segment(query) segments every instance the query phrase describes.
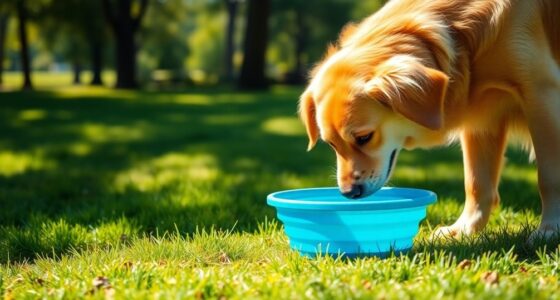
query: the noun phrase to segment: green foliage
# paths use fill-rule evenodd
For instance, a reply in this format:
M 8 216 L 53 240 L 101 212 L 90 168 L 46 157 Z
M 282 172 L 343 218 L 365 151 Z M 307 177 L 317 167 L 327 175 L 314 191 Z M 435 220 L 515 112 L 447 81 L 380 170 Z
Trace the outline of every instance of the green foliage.
M 271 26 L 272 36 L 269 51 L 269 58 L 276 68 L 277 75 L 288 72 L 295 66 L 295 46 L 298 31 L 303 31 L 305 47 L 304 48 L 305 62 L 309 67 L 322 57 L 328 44 L 335 42 L 342 27 L 350 21 L 357 21 L 365 16 L 374 13 L 381 5 L 380 1 L 355 1 L 334 0 L 330 1 L 314 0 L 303 1 L 293 0 L 275 0 L 273 4 L 273 13 L 271 19 Z M 299 24 L 297 18 L 298 13 L 303 20 Z
M 189 49 L 191 49 L 191 54 L 186 60 L 185 64 L 188 70 L 200 70 L 204 72 L 206 81 L 217 81 L 219 75 L 223 73 L 223 69 L 225 53 L 224 43 L 225 39 L 224 30 L 225 32 L 225 14 L 205 14 L 204 13 L 196 15 L 196 23 L 202 28 L 195 31 L 189 36 L 188 41 Z
M 41 27 L 41 32 L 44 36 L 44 41 L 47 47 L 52 51 L 72 63 L 84 64 L 89 61 L 90 56 L 89 52 L 91 44 L 95 42 L 107 43 L 106 39 L 107 31 L 103 14 L 102 14 L 100 1 L 94 0 L 65 0 L 63 1 L 52 1 L 49 5 L 44 7 L 37 19 Z
M 353 8 L 352 7 L 351 14 L 352 18 L 356 21 L 358 21 L 370 15 L 374 12 L 381 8 L 383 4 L 387 2 L 387 0 L 379 0 L 375 1 L 357 1 Z
M 183 60 L 189 55 L 186 39 L 194 29 L 195 25 L 192 20 L 192 9 L 183 0 L 167 0 L 165 1 L 153 1 L 147 12 L 142 29 L 142 45 L 140 54 L 140 65 L 144 73 L 156 69 L 179 70 L 183 70 Z
M 51 55 L 47 52 L 43 46 L 43 42 L 39 26 L 31 21 L 39 16 L 49 4 L 51 0 L 43 0 L 31 1 L 27 0 L 24 5 L 28 10 L 29 17 L 27 27 L 27 35 L 31 54 L 39 58 L 38 61 L 33 61 L 33 67 L 41 69 L 52 62 Z M 7 35 L 4 47 L 5 53 L 5 61 L 4 68 L 10 70 L 21 69 L 20 52 L 20 43 L 18 33 L 19 24 L 17 18 L 16 4 L 18 0 L 8 0 L 0 2 L 0 14 L 5 14 L 9 16 Z
M 139 57 L 144 79 L 150 77 L 153 70 L 169 70 L 179 74 L 186 74 L 194 80 L 207 81 L 216 81 L 222 71 L 224 56 L 224 46 L 225 12 L 218 1 L 197 1 L 168 0 L 154 2 L 147 14 L 143 29 L 142 47 Z
M 532 299 L 559 298 L 558 283 L 560 256 L 557 240 L 530 245 L 525 241 L 538 222 L 539 206 L 535 167 L 529 164 L 525 153 L 510 148 L 501 186 L 502 206 L 492 217 L 488 229 L 479 235 L 461 240 L 432 241 L 427 238 L 435 226 L 452 222 L 459 215 L 463 200 L 461 153 L 459 147 L 401 153 L 391 185 L 425 188 L 436 191 L 439 201 L 429 208 L 412 252 L 405 256 L 348 260 L 329 257 L 306 259 L 291 251 L 274 211 L 264 203 L 268 193 L 282 189 L 334 185 L 334 156 L 328 146 L 321 144 L 311 153 L 305 153 L 306 139 L 304 130 L 295 115 L 297 97 L 301 90 L 277 87 L 268 93 L 240 93 L 225 89 L 179 91 L 175 92 L 117 91 L 101 88 L 67 88 L 35 93 L 7 93 L 0 96 L 0 204 L 0 292 L 7 298 L 154 298 L 225 298 L 440 299 Z M 499 281 L 488 280 L 487 272 L 498 272 Z

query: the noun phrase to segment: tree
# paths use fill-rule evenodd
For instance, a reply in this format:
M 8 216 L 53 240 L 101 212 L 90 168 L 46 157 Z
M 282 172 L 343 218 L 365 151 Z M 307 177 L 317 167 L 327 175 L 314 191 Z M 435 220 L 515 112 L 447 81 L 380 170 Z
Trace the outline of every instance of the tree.
M 99 85 L 99 86 L 103 85 L 102 79 L 103 57 L 103 42 L 101 38 L 91 38 L 90 41 L 91 66 L 92 72 L 92 78 L 91 85 Z
M 45 41 L 48 47 L 60 54 L 72 64 L 74 72 L 74 83 L 77 84 L 81 83 L 80 77 L 82 70 L 89 59 L 93 75 L 91 85 L 102 85 L 101 74 L 103 61 L 102 56 L 106 30 L 105 22 L 103 21 L 102 8 L 101 3 L 97 0 L 57 0 L 49 3 L 42 11 L 39 17 L 41 23 L 42 33 L 45 37 Z
M 247 15 L 247 22 L 245 34 L 244 51 L 244 57 L 242 65 L 241 72 L 238 84 L 241 89 L 259 89 L 266 88 L 268 84 L 265 74 L 265 59 L 268 40 L 268 22 L 270 10 L 270 0 L 249 0 L 249 5 Z
M 0 11 L 0 91 L 2 88 L 3 82 L 4 56 L 5 49 L 7 30 L 9 18 L 9 13 Z
M 224 0 L 226 7 L 227 13 L 226 36 L 225 53 L 224 66 L 225 64 L 224 72 L 224 76 L 227 81 L 231 81 L 234 77 L 233 62 L 233 57 L 235 49 L 234 44 L 235 22 L 239 5 L 242 0 Z
M 84 18 L 81 23 L 84 25 L 83 30 L 86 36 L 90 51 L 90 58 L 92 73 L 92 78 L 91 85 L 102 85 L 103 54 L 103 46 L 108 44 L 106 40 L 107 35 L 106 32 L 106 24 L 102 21 L 103 17 L 103 13 L 102 4 L 97 0 L 87 0 L 90 18 Z
M 114 1 L 107 0 L 103 0 L 103 6 L 106 18 L 113 32 L 116 44 L 116 63 L 117 79 L 116 88 L 137 88 L 136 73 L 136 58 L 137 48 L 135 40 L 135 35 L 139 28 L 143 17 L 145 14 L 148 4 L 148 0 L 139 0 L 137 14 L 133 16 L 132 9 L 134 0 L 118 0 L 115 6 Z
M 34 19 L 45 6 L 48 3 L 53 0 L 35 0 L 31 1 L 21 0 L 2 0 L 0 3 L 0 14 L 5 14 L 9 12 L 15 12 L 17 23 L 17 38 L 19 42 L 19 48 L 22 72 L 24 81 L 22 89 L 29 90 L 33 87 L 31 79 L 31 60 L 32 60 L 29 49 L 30 47 L 27 29 L 28 23 L 31 19 Z M 1 48 L 0 52 L 4 51 L 5 43 Z
M 17 15 L 18 21 L 18 32 L 20 43 L 20 48 L 22 68 L 24 79 L 24 83 L 22 88 L 25 90 L 32 90 L 31 73 L 31 59 L 29 53 L 28 46 L 27 31 L 26 27 L 27 25 L 28 11 L 25 0 L 19 0 L 16 4 Z

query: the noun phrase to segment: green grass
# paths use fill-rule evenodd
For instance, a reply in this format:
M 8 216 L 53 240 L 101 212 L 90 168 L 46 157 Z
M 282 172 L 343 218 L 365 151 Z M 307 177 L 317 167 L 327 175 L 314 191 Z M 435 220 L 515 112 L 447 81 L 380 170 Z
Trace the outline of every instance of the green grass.
M 326 257 L 310 259 L 300 257 L 289 249 L 286 238 L 272 208 L 266 207 L 265 198 L 268 193 L 282 189 L 334 185 L 334 154 L 322 143 L 311 153 L 305 153 L 306 137 L 295 113 L 299 89 L 278 87 L 269 92 L 242 93 L 224 89 L 196 89 L 183 92 L 117 91 L 103 88 L 67 87 L 35 92 L 0 93 L 0 293 L 6 298 L 187 298 L 206 299 L 251 298 L 404 299 L 469 298 L 486 299 L 507 298 L 520 299 L 559 298 L 560 251 L 557 240 L 530 245 L 525 240 L 538 223 L 540 211 L 535 166 L 529 163 L 526 154 L 514 149 L 509 150 L 501 186 L 502 206 L 492 217 L 487 230 L 471 238 L 433 242 L 427 237 L 437 225 L 451 223 L 459 215 L 463 202 L 462 164 L 459 147 L 402 153 L 391 185 L 425 188 L 438 192 L 439 201 L 429 208 L 412 251 L 403 257 L 348 259 Z M 484 280 L 486 272 L 498 272 L 499 283 Z M 471 266 L 460 268 L 457 264 L 465 258 Z
M 58 72 L 36 71 L 32 71 L 31 77 L 34 88 L 45 89 L 59 88 L 71 86 L 73 81 L 73 74 L 69 72 Z M 21 89 L 23 82 L 23 75 L 19 72 L 4 72 L 3 77 L 3 84 L 1 87 L 0 92 L 3 90 L 12 91 Z M 116 80 L 114 71 L 106 71 L 102 73 L 102 79 L 105 85 L 110 86 L 114 85 Z M 82 74 L 81 79 L 83 83 L 89 83 L 92 77 L 92 73 L 88 71 L 83 71 Z

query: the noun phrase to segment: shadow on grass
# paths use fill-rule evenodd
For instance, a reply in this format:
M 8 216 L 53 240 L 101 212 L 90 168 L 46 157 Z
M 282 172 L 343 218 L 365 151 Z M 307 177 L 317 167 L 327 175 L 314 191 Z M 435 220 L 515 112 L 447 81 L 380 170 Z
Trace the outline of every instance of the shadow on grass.
M 470 237 L 433 239 L 429 238 L 422 239 L 417 241 L 412 251 L 408 255 L 412 256 L 418 253 L 434 253 L 442 251 L 456 257 L 458 261 L 465 259 L 475 259 L 480 256 L 495 253 L 499 256 L 501 256 L 511 253 L 516 256 L 519 261 L 524 260 L 531 263 L 539 260 L 538 252 L 543 251 L 555 251 L 560 243 L 560 234 L 546 240 L 544 237 L 538 237 L 531 240 L 529 235 L 537 228 L 524 223 L 518 228 L 513 230 L 510 228 L 503 227 L 496 230 L 486 230 L 480 233 Z
M 48 253 L 54 247 L 47 241 L 39 248 L 35 228 L 44 223 L 61 221 L 91 230 L 128 219 L 132 236 L 157 232 L 175 231 L 190 234 L 199 226 L 254 231 L 261 220 L 275 217 L 274 211 L 265 204 L 267 193 L 287 188 L 334 185 L 334 156 L 327 147 L 321 146 L 309 154 L 304 151 L 307 141 L 303 128 L 296 119 L 296 103 L 300 91 L 296 89 L 279 89 L 266 93 L 241 93 L 221 89 L 181 93 L 175 92 L 129 92 L 106 90 L 76 90 L 29 93 L 0 93 L 0 162 L 10 164 L 0 172 L 0 233 L 9 233 L 0 238 L 0 245 L 5 245 L 14 260 L 25 259 Z M 441 168 L 442 176 L 435 178 L 396 177 L 393 184 L 420 187 L 436 191 L 439 195 L 462 202 L 463 188 L 460 150 L 456 147 L 450 150 L 418 151 L 402 154 L 398 167 L 426 170 Z M 525 199 L 538 199 L 538 194 L 528 181 L 504 178 L 501 186 L 508 196 L 503 199 L 503 205 L 518 209 L 537 210 L 538 202 L 534 205 Z M 521 159 L 522 155 L 514 151 L 510 164 L 522 169 L 531 168 Z M 55 252 L 60 253 L 79 245 L 70 241 Z

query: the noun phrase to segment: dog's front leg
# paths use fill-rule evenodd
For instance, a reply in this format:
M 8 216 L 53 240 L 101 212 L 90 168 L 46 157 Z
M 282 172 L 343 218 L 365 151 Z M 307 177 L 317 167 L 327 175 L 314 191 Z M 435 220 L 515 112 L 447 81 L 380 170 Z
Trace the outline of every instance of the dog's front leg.
M 541 221 L 540 225 L 537 231 L 532 234 L 531 240 L 537 237 L 543 237 L 548 238 L 555 233 L 560 232 L 560 118 L 560 80 L 558 80 L 556 85 L 546 88 L 540 88 L 536 94 L 534 102 L 530 102 L 525 108 L 525 113 L 528 123 L 535 152 L 538 171 L 538 183 L 542 206 Z
M 463 234 L 471 234 L 479 231 L 483 229 L 487 223 L 491 212 L 499 203 L 498 184 L 503 161 L 504 152 L 506 141 L 506 129 L 504 125 L 499 125 L 488 131 L 480 132 L 475 132 L 468 130 L 463 131 L 461 135 L 461 142 L 463 153 L 466 201 L 462 214 L 453 225 L 438 228 L 433 234 L 433 237 L 457 237 Z

